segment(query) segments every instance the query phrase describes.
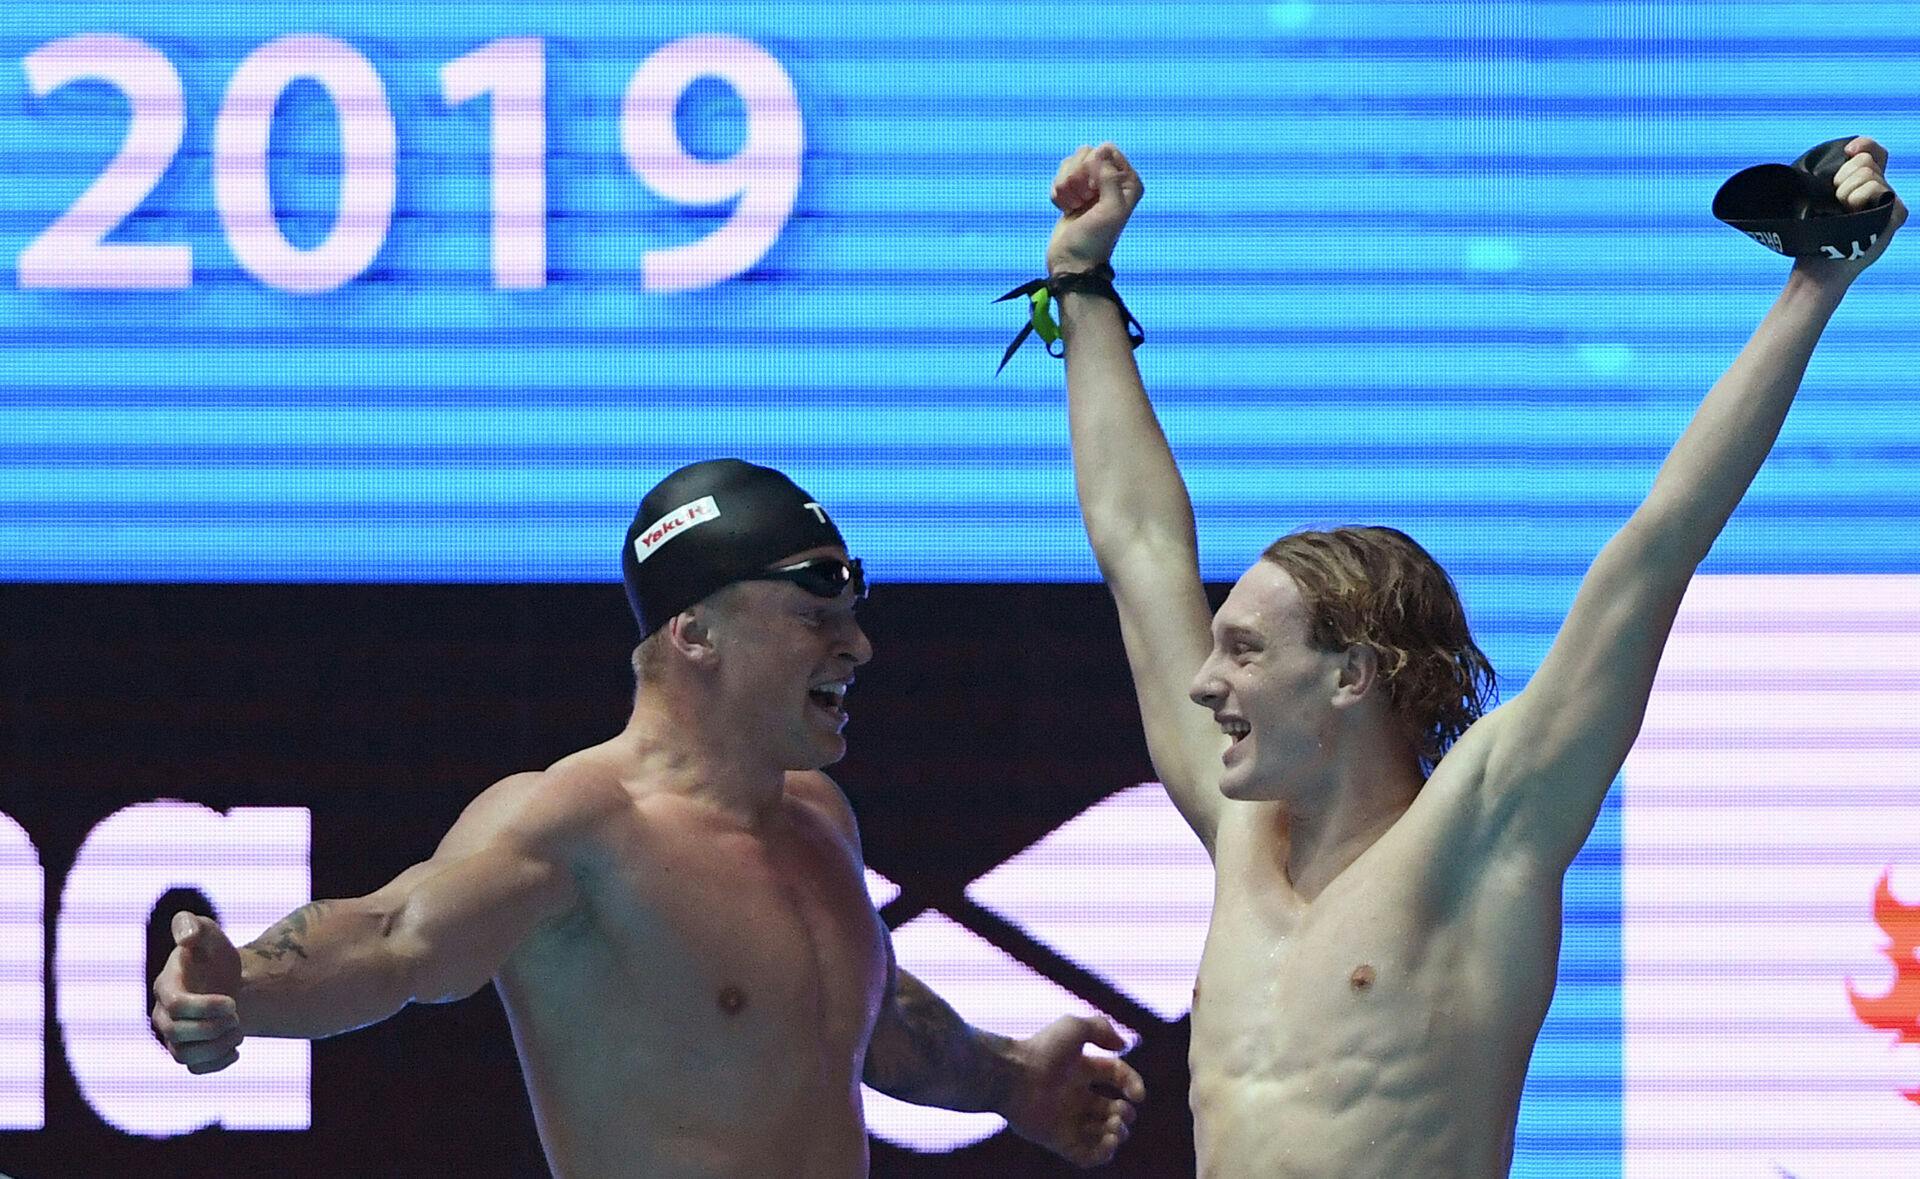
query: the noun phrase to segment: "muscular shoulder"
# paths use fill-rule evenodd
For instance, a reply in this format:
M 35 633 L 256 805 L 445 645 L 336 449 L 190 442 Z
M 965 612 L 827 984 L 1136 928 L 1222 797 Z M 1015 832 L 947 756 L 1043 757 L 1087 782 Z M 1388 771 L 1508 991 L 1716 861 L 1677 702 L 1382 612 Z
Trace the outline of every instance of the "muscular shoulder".
M 844 792 L 830 776 L 820 771 L 789 771 L 785 777 L 785 788 L 787 796 L 811 807 L 820 813 L 857 848 L 859 844 L 858 826 L 851 805 Z
M 505 835 L 525 844 L 560 854 L 583 846 L 627 805 L 628 799 L 617 780 L 563 763 L 547 770 L 514 774 L 497 782 L 471 801 L 435 855 L 461 854 L 475 850 Z
M 1408 869 L 1428 873 L 1438 893 L 1463 897 L 1475 894 L 1489 879 L 1503 877 L 1511 849 L 1503 836 L 1511 826 L 1509 812 L 1516 794 L 1500 787 L 1498 763 L 1501 732 L 1511 718 L 1495 711 L 1482 718 L 1459 738 L 1434 769 L 1408 809 L 1381 842 L 1392 842 Z
M 1438 764 L 1415 804 L 1451 812 L 1455 822 L 1472 824 L 1472 833 L 1483 839 L 1478 851 L 1492 853 L 1517 802 L 1551 789 L 1552 784 L 1541 780 L 1524 757 L 1514 757 L 1514 749 L 1526 746 L 1529 735 L 1521 729 L 1527 719 L 1508 703 L 1487 713 L 1466 730 Z

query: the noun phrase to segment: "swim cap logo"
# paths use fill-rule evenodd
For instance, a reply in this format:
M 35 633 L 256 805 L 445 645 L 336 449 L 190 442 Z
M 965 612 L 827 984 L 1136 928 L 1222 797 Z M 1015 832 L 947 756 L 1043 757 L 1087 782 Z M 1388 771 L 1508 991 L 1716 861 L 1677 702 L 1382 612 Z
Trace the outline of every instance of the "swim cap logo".
M 1895 1033 L 1899 1044 L 1920 1043 L 1920 905 L 1904 905 L 1891 894 L 1889 869 L 1882 877 L 1875 892 L 1873 908 L 1874 920 L 1891 940 L 1885 951 L 1895 968 L 1895 978 L 1888 995 L 1875 999 L 1863 997 L 1847 982 L 1848 997 L 1858 1018 L 1871 1029 Z M 1902 1091 L 1902 1096 L 1920 1105 L 1920 1089 Z
M 686 530 L 719 518 L 721 514 L 714 497 L 707 496 L 679 507 L 661 517 L 635 536 L 633 545 L 636 562 L 644 562 L 665 543 Z
M 1843 254 L 1838 247 L 1830 245 L 1821 245 L 1821 249 L 1830 260 L 1841 261 L 1857 260 L 1866 257 L 1867 250 L 1863 249 L 1859 241 L 1855 240 L 1850 243 L 1852 253 L 1848 254 Z M 1878 233 L 1869 235 L 1868 249 L 1878 244 Z
M 819 523 L 824 525 L 831 523 L 822 505 L 816 502 L 809 501 L 802 505 L 803 509 L 811 512 Z

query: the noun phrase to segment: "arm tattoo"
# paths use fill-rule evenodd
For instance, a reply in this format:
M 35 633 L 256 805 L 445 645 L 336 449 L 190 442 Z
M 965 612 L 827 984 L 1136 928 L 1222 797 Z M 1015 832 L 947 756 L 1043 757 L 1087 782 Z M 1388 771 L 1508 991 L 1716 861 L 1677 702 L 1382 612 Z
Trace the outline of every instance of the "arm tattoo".
M 900 1099 L 965 1111 L 999 1110 L 1005 1106 L 1017 1076 L 1006 1049 L 1013 1041 L 971 1027 L 944 1000 L 906 971 L 899 969 L 895 987 L 881 1013 L 867 1055 L 864 1080 L 878 1090 Z
M 300 908 L 266 931 L 244 948 L 268 960 L 279 961 L 293 954 L 305 960 L 308 956 L 304 944 L 310 923 L 322 917 L 332 902 L 326 901 L 314 901 Z

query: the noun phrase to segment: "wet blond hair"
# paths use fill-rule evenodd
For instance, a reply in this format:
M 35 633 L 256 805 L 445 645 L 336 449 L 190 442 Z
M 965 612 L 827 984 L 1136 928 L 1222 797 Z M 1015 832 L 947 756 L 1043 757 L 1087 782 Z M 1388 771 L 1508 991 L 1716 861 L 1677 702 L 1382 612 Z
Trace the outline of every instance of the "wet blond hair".
M 1490 706 L 1496 696 L 1495 673 L 1471 635 L 1457 589 L 1448 574 L 1428 552 L 1406 534 L 1390 527 L 1366 526 L 1299 531 L 1278 539 L 1261 554 L 1289 574 L 1301 594 L 1308 619 L 1310 644 L 1333 653 L 1361 643 L 1376 650 L 1391 709 L 1417 750 L 1423 774 L 1429 774 L 1454 741 Z

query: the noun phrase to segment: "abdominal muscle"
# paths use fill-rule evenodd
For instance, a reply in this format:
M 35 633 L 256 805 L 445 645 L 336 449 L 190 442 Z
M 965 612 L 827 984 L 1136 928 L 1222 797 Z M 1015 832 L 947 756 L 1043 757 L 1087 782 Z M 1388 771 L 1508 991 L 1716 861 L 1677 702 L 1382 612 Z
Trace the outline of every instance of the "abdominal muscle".
M 801 1179 L 846 1179 L 867 1174 L 867 1147 L 855 1069 L 857 1045 L 820 1042 L 819 1028 L 804 1018 L 761 1018 L 749 1024 L 746 1012 L 704 1036 L 697 1033 L 702 1014 L 688 1004 L 678 1020 L 668 1013 L 676 1005 L 657 993 L 646 1003 L 637 994 L 585 996 L 572 986 L 537 985 L 517 970 L 499 980 L 540 1132 L 553 1173 L 563 1179 L 601 1179 L 630 1176 L 652 1179 L 746 1179 L 761 1176 Z
M 1521 1084 L 1553 987 L 1559 933 L 1558 889 L 1548 898 L 1490 887 L 1440 911 L 1429 904 L 1436 890 L 1417 868 L 1397 873 L 1391 837 L 1357 861 L 1308 905 L 1265 863 L 1222 840 L 1214 917 L 1196 986 L 1190 1061 L 1199 1175 L 1213 1179 L 1490 1179 L 1508 1174 Z
M 1507 1175 L 1510 1162 L 1512 1112 L 1449 1084 L 1406 1085 L 1400 1076 L 1383 1085 L 1360 1075 L 1360 1067 L 1302 1069 L 1289 1076 L 1231 1077 L 1195 1072 L 1191 1100 L 1195 1117 L 1199 1175 L 1211 1179 L 1453 1179 L 1488 1179 Z

